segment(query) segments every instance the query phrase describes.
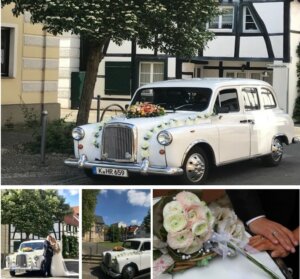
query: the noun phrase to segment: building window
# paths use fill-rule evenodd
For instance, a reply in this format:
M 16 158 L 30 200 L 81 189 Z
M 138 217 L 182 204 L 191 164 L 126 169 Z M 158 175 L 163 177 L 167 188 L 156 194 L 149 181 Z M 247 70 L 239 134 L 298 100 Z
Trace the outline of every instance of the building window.
M 221 11 L 221 14 L 213 19 L 208 25 L 208 29 L 213 30 L 218 32 L 231 31 L 233 30 L 234 14 L 234 8 L 232 7 L 220 7 Z
M 140 63 L 139 80 L 139 86 L 142 86 L 149 83 L 160 81 L 164 80 L 164 63 L 162 62 L 142 62 Z
M 1 29 L 1 76 L 9 76 L 9 70 L 10 52 L 10 38 L 11 28 L 7 28 L 3 27 Z
M 257 88 L 253 88 L 247 87 L 249 88 L 244 88 L 242 89 L 244 101 L 244 106 L 247 111 L 252 110 L 258 110 L 260 109 L 260 105 L 259 101 Z
M 130 95 L 130 91 L 131 71 L 131 63 L 129 62 L 105 62 L 105 95 Z
M 258 31 L 258 28 L 252 15 L 249 8 L 248 7 L 244 7 L 243 20 L 244 33 L 245 32 L 253 32 Z

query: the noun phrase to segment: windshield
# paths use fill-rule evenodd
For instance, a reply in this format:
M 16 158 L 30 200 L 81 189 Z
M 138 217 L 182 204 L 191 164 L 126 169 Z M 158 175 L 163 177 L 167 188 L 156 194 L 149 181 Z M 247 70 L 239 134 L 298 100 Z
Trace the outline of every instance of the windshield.
M 133 105 L 137 103 L 144 102 L 162 106 L 167 110 L 181 110 L 198 111 L 202 111 L 206 110 L 209 104 L 212 92 L 212 90 L 208 88 L 169 88 L 152 88 L 142 89 L 138 91 L 131 103 Z
M 43 242 L 29 242 L 25 243 L 22 243 L 19 248 L 20 251 L 28 251 L 39 250 L 43 250 Z
M 138 250 L 138 249 L 140 245 L 140 241 L 125 241 L 122 246 L 127 249 L 131 249 Z

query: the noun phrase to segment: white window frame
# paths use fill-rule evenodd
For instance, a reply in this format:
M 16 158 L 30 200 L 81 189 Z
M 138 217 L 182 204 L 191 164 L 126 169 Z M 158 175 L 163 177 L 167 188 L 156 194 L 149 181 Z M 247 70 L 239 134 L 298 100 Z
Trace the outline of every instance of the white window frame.
M 210 26 L 208 22 L 207 25 L 207 29 L 208 29 L 215 32 L 232 32 L 234 28 L 235 12 L 234 6 L 221 6 L 223 7 L 219 7 L 220 11 L 224 10 L 225 9 L 231 9 L 232 11 L 232 28 L 222 28 L 223 18 L 223 14 L 220 14 L 218 17 L 218 28 L 210 28 Z
M 10 30 L 10 36 L 9 55 L 9 61 L 8 76 L 6 77 L 4 76 L 0 78 L 16 78 L 17 74 L 17 52 L 18 42 L 17 38 L 18 30 L 18 26 L 14 24 L 6 23 L 2 23 L 1 27 L 9 28 Z
M 139 66 L 139 86 L 141 86 L 141 72 L 142 74 L 141 70 L 142 64 L 150 64 L 150 82 L 148 83 L 152 83 L 153 82 L 154 72 L 154 65 L 157 65 L 158 64 L 163 66 L 163 71 L 164 71 L 165 63 L 163 62 L 144 61 L 140 61 Z M 161 80 L 164 80 L 164 72 L 163 73 L 163 79 Z
M 245 6 L 244 8 L 243 6 L 243 32 L 248 33 L 256 33 L 260 31 L 254 18 L 249 7 Z M 254 24 L 255 24 L 256 28 L 257 29 L 246 29 L 246 24 L 247 24 L 246 20 L 246 16 L 247 10 L 250 14 L 252 19 Z

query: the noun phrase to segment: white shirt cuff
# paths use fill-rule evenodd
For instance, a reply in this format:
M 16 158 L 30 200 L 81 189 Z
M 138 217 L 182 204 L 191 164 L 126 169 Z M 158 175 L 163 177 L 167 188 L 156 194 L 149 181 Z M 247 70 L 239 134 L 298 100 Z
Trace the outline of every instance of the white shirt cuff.
M 251 223 L 256 220 L 262 218 L 267 217 L 265 215 L 261 215 L 259 216 L 258 216 L 254 218 L 253 218 L 246 222 L 246 225 L 249 226 L 250 224 Z

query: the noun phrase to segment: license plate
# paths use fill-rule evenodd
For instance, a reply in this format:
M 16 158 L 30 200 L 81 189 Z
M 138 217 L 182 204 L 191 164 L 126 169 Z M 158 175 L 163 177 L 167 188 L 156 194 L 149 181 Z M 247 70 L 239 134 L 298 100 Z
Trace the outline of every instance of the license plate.
M 98 167 L 94 168 L 94 173 L 98 175 L 116 176 L 121 177 L 128 177 L 128 173 L 127 170 L 121 169 L 109 168 L 105 168 Z

